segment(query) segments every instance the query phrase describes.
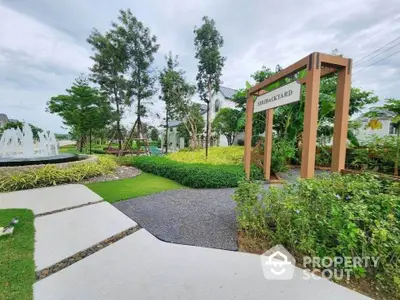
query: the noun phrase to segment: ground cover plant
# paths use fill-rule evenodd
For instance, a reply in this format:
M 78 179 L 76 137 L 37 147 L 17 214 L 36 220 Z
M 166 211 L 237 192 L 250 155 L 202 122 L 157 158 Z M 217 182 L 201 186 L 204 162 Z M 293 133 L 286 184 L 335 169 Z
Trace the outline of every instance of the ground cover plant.
M 169 190 L 184 188 L 183 186 L 171 180 L 150 174 L 145 173 L 135 177 L 110 181 L 90 183 L 85 185 L 99 195 L 106 201 L 113 203 L 122 200 L 144 196 Z
M 346 175 L 332 174 L 317 177 L 312 179 L 302 180 L 295 184 L 286 185 L 282 188 L 271 188 L 267 191 L 263 190 L 260 183 L 243 181 L 235 193 L 234 198 L 237 204 L 237 210 L 238 224 L 242 235 L 258 243 L 264 243 L 264 250 L 277 244 L 281 244 L 301 261 L 303 256 L 321 257 L 377 257 L 379 262 L 377 267 L 353 267 L 351 273 L 353 278 L 365 278 L 372 281 L 372 285 L 379 289 L 374 291 L 385 291 L 392 295 L 400 295 L 400 184 L 371 174 L 355 175 Z M 257 197 L 262 193 L 262 201 Z
M 174 153 L 168 154 L 168 158 L 175 161 L 189 163 L 197 163 L 213 165 L 243 165 L 244 146 L 231 146 L 227 147 L 210 147 L 208 157 L 205 156 L 205 149 L 192 150 L 186 149 Z M 272 171 L 276 173 L 287 170 L 287 162 L 295 156 L 295 148 L 291 143 L 283 139 L 279 140 L 274 138 L 273 144 L 271 164 Z M 263 144 L 261 148 L 263 149 Z
M 4 210 L 0 210 L 0 228 L 8 225 L 12 218 L 16 218 L 20 221 L 15 225 L 13 235 L 4 236 L 0 236 L 0 300 L 29 300 L 33 299 L 33 284 L 35 280 L 34 247 L 34 216 L 32 211 L 23 209 L 8 209 Z
M 72 164 L 66 167 L 61 168 L 55 165 L 46 165 L 42 168 L 28 169 L 9 174 L 7 173 L 0 173 L 0 192 L 7 192 L 26 189 L 43 187 L 69 183 L 77 183 L 85 179 L 106 174 L 114 171 L 117 166 L 114 158 L 107 156 L 100 156 L 96 162 L 91 162 L 75 164 Z

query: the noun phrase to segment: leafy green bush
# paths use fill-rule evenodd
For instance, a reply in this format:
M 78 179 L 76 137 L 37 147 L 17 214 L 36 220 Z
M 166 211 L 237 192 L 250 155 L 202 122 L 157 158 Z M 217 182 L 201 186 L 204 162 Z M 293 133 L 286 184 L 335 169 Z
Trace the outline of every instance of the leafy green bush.
M 80 163 L 61 168 L 50 164 L 40 168 L 30 169 L 9 174 L 0 174 L 0 192 L 7 192 L 26 189 L 50 186 L 59 184 L 76 183 L 88 178 L 103 175 L 112 171 L 116 168 L 117 165 L 114 159 L 106 156 L 98 157 L 97 162 Z
M 140 156 L 138 157 L 131 157 L 131 164 L 136 167 L 146 172 L 165 177 L 173 180 L 186 186 L 196 188 L 213 188 L 234 187 L 238 186 L 238 182 L 244 178 L 245 174 L 242 165 L 220 165 L 202 164 L 198 163 L 194 164 L 174 161 L 165 157 L 156 157 Z M 252 178 L 262 179 L 262 171 L 254 166 L 252 169 Z M 124 158 L 123 163 L 129 162 L 129 158 Z
M 273 141 L 272 147 L 271 160 L 271 170 L 276 173 L 285 171 L 288 169 L 287 165 L 290 160 L 295 157 L 295 148 L 292 142 L 287 141 L 289 140 L 275 138 Z
M 345 175 L 333 174 L 300 181 L 296 184 L 286 185 L 282 188 L 271 188 L 267 191 L 263 190 L 260 184 L 245 181 L 241 182 L 234 196 L 237 206 L 239 228 L 251 236 L 269 241 L 271 246 L 278 244 L 282 244 L 297 257 L 309 256 L 328 257 L 364 257 L 368 256 L 379 258 L 379 265 L 375 268 L 354 268 L 352 274 L 358 276 L 368 276 L 376 279 L 379 287 L 400 293 L 400 184 L 370 174 L 358 175 Z M 262 194 L 262 200 L 258 200 L 258 194 Z

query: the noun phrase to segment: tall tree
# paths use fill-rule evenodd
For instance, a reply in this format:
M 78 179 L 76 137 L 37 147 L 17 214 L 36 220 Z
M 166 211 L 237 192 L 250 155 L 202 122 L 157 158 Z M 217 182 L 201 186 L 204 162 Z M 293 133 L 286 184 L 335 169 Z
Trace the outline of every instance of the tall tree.
M 214 119 L 212 123 L 215 132 L 223 135 L 227 138 L 228 146 L 232 145 L 239 131 L 242 129 L 238 122 L 242 114 L 239 110 L 228 108 L 222 108 L 217 114 Z
M 128 66 L 128 60 L 123 42 L 119 38 L 113 30 L 109 31 L 102 35 L 97 29 L 93 29 L 92 32 L 87 40 L 90 45 L 91 43 L 94 54 L 91 58 L 93 61 L 93 66 L 90 68 L 91 72 L 91 80 L 99 85 L 102 92 L 108 96 L 108 101 L 116 107 L 116 130 L 119 147 L 120 150 L 122 146 L 121 142 L 123 138 L 121 130 L 121 121 L 126 107 L 131 104 L 127 96 L 129 83 L 126 77 L 126 73 Z M 115 26 L 113 22 L 113 27 Z
M 198 72 L 196 77 L 198 90 L 201 100 L 207 104 L 206 144 L 206 156 L 208 156 L 209 137 L 211 134 L 210 103 L 212 106 L 212 98 L 213 92 L 218 92 L 221 81 L 220 78 L 222 75 L 222 70 L 226 58 L 221 55 L 220 50 L 223 46 L 223 39 L 218 31 L 214 20 L 204 16 L 202 19 L 203 23 L 201 27 L 194 29 L 194 42 L 196 50 L 195 58 L 198 59 Z
M 168 151 L 168 141 L 169 125 L 169 121 L 174 118 L 174 105 L 180 95 L 177 87 L 180 83 L 180 77 L 182 79 L 183 71 L 177 69 L 178 65 L 179 65 L 177 56 L 174 58 L 171 51 L 166 58 L 166 65 L 159 75 L 159 81 L 161 88 L 161 93 L 159 99 L 165 103 L 165 134 L 166 136 L 164 144 L 162 147 L 165 147 L 165 153 L 169 152 Z
M 142 118 L 146 116 L 148 112 L 148 104 L 154 104 L 149 100 L 156 92 L 155 86 L 156 74 L 151 68 L 154 61 L 154 54 L 158 51 L 159 47 L 156 36 L 151 34 L 150 29 L 136 18 L 129 9 L 125 10 L 120 10 L 119 23 L 113 23 L 113 30 L 124 47 L 125 56 L 128 61 L 128 68 L 127 70 L 129 75 L 128 98 L 134 104 L 137 115 L 137 128 L 139 133 L 141 133 L 142 125 Z
M 142 126 L 141 118 L 145 116 L 148 110 L 145 101 L 152 97 L 156 91 L 154 87 L 155 78 L 152 74 L 151 66 L 154 60 L 154 55 L 160 46 L 156 43 L 156 37 L 151 35 L 149 29 L 133 15 L 129 8 L 127 10 L 120 10 L 120 14 L 118 18 L 118 22 L 113 22 L 110 30 L 103 35 L 94 29 L 88 40 L 96 54 L 92 57 L 94 64 L 91 69 L 93 81 L 99 84 L 102 90 L 108 95 L 111 102 L 116 106 L 117 116 L 117 130 L 119 138 L 119 147 L 121 150 L 121 129 L 120 122 L 124 113 L 124 109 L 134 104 L 137 115 L 137 128 L 139 133 Z
M 391 116 L 391 121 L 396 131 L 396 144 L 394 153 L 393 157 L 394 165 L 394 175 L 398 176 L 399 174 L 400 150 L 400 100 L 391 98 L 386 100 L 383 106 L 370 109 L 371 110 L 364 115 L 370 118 L 370 120 L 367 126 L 373 129 L 381 128 L 382 126 L 378 118 L 382 116 L 387 116 L 388 111 Z
M 87 78 L 83 77 L 78 77 L 73 84 L 71 88 L 66 90 L 68 94 L 64 94 L 52 97 L 47 103 L 47 110 L 51 113 L 59 115 L 63 119 L 63 123 L 67 126 L 70 127 L 73 132 L 79 135 L 80 152 L 82 152 L 85 138 L 89 131 L 105 127 L 112 119 L 112 110 L 105 96 L 98 90 L 90 86 Z

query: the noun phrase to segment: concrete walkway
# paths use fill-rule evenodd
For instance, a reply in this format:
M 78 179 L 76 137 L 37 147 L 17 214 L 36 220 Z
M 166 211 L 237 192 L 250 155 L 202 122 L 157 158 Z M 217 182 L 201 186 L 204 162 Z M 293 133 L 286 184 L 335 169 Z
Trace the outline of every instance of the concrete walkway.
M 104 300 L 113 299 L 124 300 L 139 299 L 158 300 L 162 299 L 175 300 L 182 299 L 215 300 L 234 299 L 259 300 L 270 299 L 305 300 L 313 299 L 338 300 L 351 299 L 355 300 L 368 298 L 326 280 L 304 280 L 302 270 L 296 269 L 294 278 L 287 281 L 268 281 L 263 276 L 259 256 L 250 254 L 173 244 L 162 242 L 151 235 L 144 228 L 137 232 L 77 263 L 64 270 L 38 282 L 34 286 L 34 295 L 36 300 L 67 300 L 89 299 Z
M 324 279 L 316 280 L 304 280 L 302 270 L 297 268 L 295 277 L 288 281 L 269 281 L 264 278 L 261 266 L 261 261 L 258 255 L 168 243 L 159 240 L 144 229 L 139 229 L 136 223 L 108 203 L 98 202 L 99 197 L 82 185 L 68 185 L 64 186 L 10 193 L 0 194 L 0 208 L 31 208 L 37 216 L 35 220 L 36 237 L 35 258 L 39 279 L 34 285 L 34 300 L 56 299 L 60 300 L 85 299 L 89 300 L 112 299 L 146 299 L 150 300 L 171 299 L 348 299 L 368 299 L 368 298 Z

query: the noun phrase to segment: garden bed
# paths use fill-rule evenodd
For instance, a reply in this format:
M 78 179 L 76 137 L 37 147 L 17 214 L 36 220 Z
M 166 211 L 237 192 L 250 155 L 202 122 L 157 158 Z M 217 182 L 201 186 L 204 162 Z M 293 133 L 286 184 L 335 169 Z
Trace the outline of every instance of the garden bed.
M 97 177 L 113 173 L 117 166 L 115 159 L 105 156 L 100 157 L 93 157 L 95 160 L 75 162 L 69 164 L 65 166 L 49 165 L 44 165 L 39 168 L 29 168 L 16 171 L 11 174 L 6 172 L 2 173 L 0 171 L 0 192 L 8 192 L 27 189 L 51 186 L 62 184 L 75 183 L 79 183 L 93 177 Z
M 400 183 L 370 173 L 341 175 L 336 173 L 323 175 L 312 179 L 305 179 L 278 189 L 272 187 L 266 191 L 259 183 L 243 181 L 235 192 L 234 199 L 237 205 L 239 247 L 243 251 L 260 254 L 278 244 L 282 244 L 302 265 L 304 256 L 321 258 L 350 257 L 373 257 L 378 260 L 378 264 L 373 266 L 351 266 L 349 270 L 351 275 L 350 282 L 341 281 L 344 285 L 363 292 L 377 299 L 395 299 L 400 293 L 400 254 L 398 246 L 400 242 Z M 320 268 L 315 266 L 312 270 Z

